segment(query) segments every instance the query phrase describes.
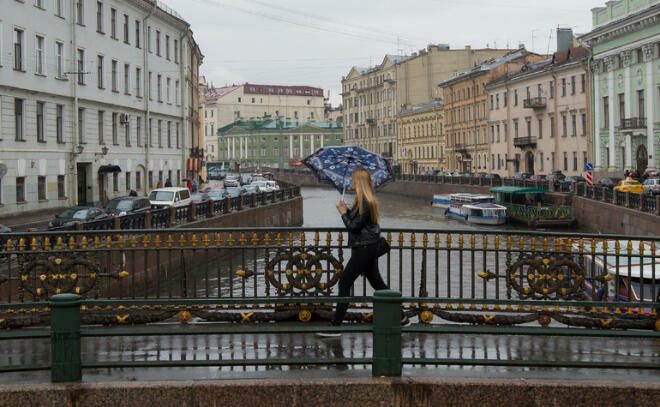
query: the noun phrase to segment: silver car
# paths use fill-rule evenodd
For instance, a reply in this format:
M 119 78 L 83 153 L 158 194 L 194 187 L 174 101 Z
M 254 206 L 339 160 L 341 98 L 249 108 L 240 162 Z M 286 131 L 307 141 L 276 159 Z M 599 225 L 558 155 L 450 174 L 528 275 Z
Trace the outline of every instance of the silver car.
M 645 194 L 660 194 L 660 179 L 656 178 L 649 178 L 645 180 L 642 184 L 644 191 Z

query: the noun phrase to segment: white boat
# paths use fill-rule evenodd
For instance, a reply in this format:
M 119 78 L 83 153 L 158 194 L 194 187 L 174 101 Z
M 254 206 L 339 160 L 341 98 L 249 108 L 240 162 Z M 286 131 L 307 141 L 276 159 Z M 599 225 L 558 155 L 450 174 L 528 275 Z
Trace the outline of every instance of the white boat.
M 505 206 L 492 203 L 493 195 L 464 194 L 451 194 L 451 202 L 445 213 L 449 217 L 475 224 L 492 225 L 498 225 L 506 223 L 508 219 Z
M 435 194 L 431 203 L 432 206 L 444 209 L 448 208 L 451 202 L 451 194 Z

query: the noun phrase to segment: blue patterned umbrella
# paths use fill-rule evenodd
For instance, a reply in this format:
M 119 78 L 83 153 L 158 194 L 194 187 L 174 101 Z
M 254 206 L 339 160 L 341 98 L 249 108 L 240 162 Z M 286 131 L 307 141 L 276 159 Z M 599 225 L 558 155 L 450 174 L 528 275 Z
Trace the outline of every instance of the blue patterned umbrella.
M 357 146 L 332 146 L 330 147 L 323 147 L 313 154 L 304 159 L 303 163 L 315 173 L 319 181 L 331 184 L 339 191 L 343 194 L 345 191 L 354 192 L 354 187 L 352 183 L 352 175 L 354 170 L 358 168 L 363 168 L 370 172 L 374 189 L 377 190 L 393 180 L 392 172 L 389 164 L 387 160 L 380 156 Z

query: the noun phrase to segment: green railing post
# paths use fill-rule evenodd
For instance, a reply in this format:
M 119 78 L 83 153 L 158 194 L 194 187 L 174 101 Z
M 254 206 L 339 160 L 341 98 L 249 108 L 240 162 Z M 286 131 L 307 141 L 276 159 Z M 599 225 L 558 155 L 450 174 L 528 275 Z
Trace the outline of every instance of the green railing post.
M 51 382 L 72 382 L 81 380 L 81 351 L 80 328 L 80 297 L 75 294 L 61 294 L 52 296 L 50 301 L 51 313 Z
M 401 358 L 401 310 L 402 306 L 401 301 L 401 293 L 395 290 L 379 290 L 374 293 L 373 340 L 373 355 L 372 376 L 376 377 L 381 376 L 400 376 L 402 371 Z

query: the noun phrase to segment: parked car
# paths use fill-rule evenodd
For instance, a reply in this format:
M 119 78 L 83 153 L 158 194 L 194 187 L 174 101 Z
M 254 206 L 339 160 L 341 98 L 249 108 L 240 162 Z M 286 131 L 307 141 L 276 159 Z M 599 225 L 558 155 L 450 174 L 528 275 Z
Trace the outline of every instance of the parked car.
M 438 171 L 436 170 L 428 170 L 422 175 L 430 176 L 434 176 L 436 175 Z
M 149 199 L 144 197 L 125 196 L 127 197 L 120 197 L 111 199 L 104 209 L 109 215 L 122 216 L 128 214 L 146 212 L 151 211 L 151 203 Z
M 443 173 L 438 173 L 438 176 L 452 177 L 454 175 L 450 172 L 441 172 Z
M 493 173 L 489 173 L 484 176 L 485 179 L 499 179 L 501 178 L 499 174 Z
M 644 192 L 644 188 L 643 188 L 642 184 L 635 180 L 622 180 L 613 188 L 615 192 L 616 191 L 629 192 L 637 194 L 640 194 Z
M 451 173 L 451 176 L 454 177 L 460 177 L 461 175 L 462 174 L 458 172 L 455 172 Z
M 642 185 L 643 185 L 644 193 L 647 194 L 653 194 L 655 195 L 660 194 L 660 179 L 656 178 L 649 178 L 644 181 Z
M 527 179 L 530 181 L 541 181 L 545 180 L 546 176 L 544 175 L 537 174 L 533 174 Z
M 559 171 L 553 171 L 553 172 L 547 175 L 545 179 L 550 182 L 555 183 L 563 180 L 567 177 L 564 174 Z
M 246 185 L 242 187 L 246 190 L 247 194 L 251 194 L 256 193 L 258 192 L 258 188 L 256 185 L 252 184 L 248 185 Z
M 488 174 L 484 172 L 477 172 L 479 173 L 475 173 L 474 176 L 476 178 L 485 178 Z
M 622 180 L 621 178 L 611 177 L 607 178 L 601 178 L 594 186 L 607 187 L 611 189 L 618 184 L 618 182 Z
M 221 180 L 225 178 L 225 174 L 221 170 L 217 169 L 209 169 L 207 173 L 207 178 L 210 180 Z
M 242 195 L 246 195 L 247 193 L 246 189 L 242 187 L 227 187 L 226 190 L 227 193 L 230 198 L 234 198 L 239 196 Z
M 12 233 L 12 229 L 11 228 L 4 225 L 0 224 L 0 233 Z
M 238 187 L 240 186 L 240 182 L 238 178 L 234 178 L 233 176 L 229 176 L 229 175 L 225 178 L 224 182 L 224 186 L 227 187 Z
M 207 202 L 211 199 L 210 198 L 208 194 L 204 192 L 199 192 L 195 193 L 191 193 L 191 200 L 196 204 Z
M 204 191 L 208 196 L 209 199 L 213 201 L 217 201 L 225 199 L 228 195 L 225 189 L 221 188 L 208 188 Z
M 276 181 L 266 181 L 266 184 L 268 188 L 270 188 L 271 191 L 279 191 L 280 189 L 280 187 Z
M 513 179 L 518 180 L 522 180 L 527 179 L 533 174 L 521 172 L 517 172 L 519 173 L 514 173 L 513 178 Z
M 49 223 L 48 228 L 54 228 L 64 226 L 68 226 L 77 221 L 80 222 L 85 222 L 107 218 L 109 215 L 100 208 L 92 207 L 76 206 L 67 209 L 55 216 L 55 218 Z
M 190 196 L 190 192 L 187 188 L 175 187 L 170 187 L 166 188 L 153 189 L 149 196 L 149 201 L 150 199 L 153 208 L 161 208 L 173 206 L 180 207 L 189 205 L 192 201 Z
M 269 181 L 256 181 L 251 184 L 257 188 L 257 192 L 259 193 L 266 192 L 270 192 L 272 191 L 271 187 L 266 183 Z
M 572 183 L 586 183 L 586 179 L 584 177 L 578 176 L 567 176 L 562 180 L 560 181 L 560 185 L 564 188 L 569 188 Z

